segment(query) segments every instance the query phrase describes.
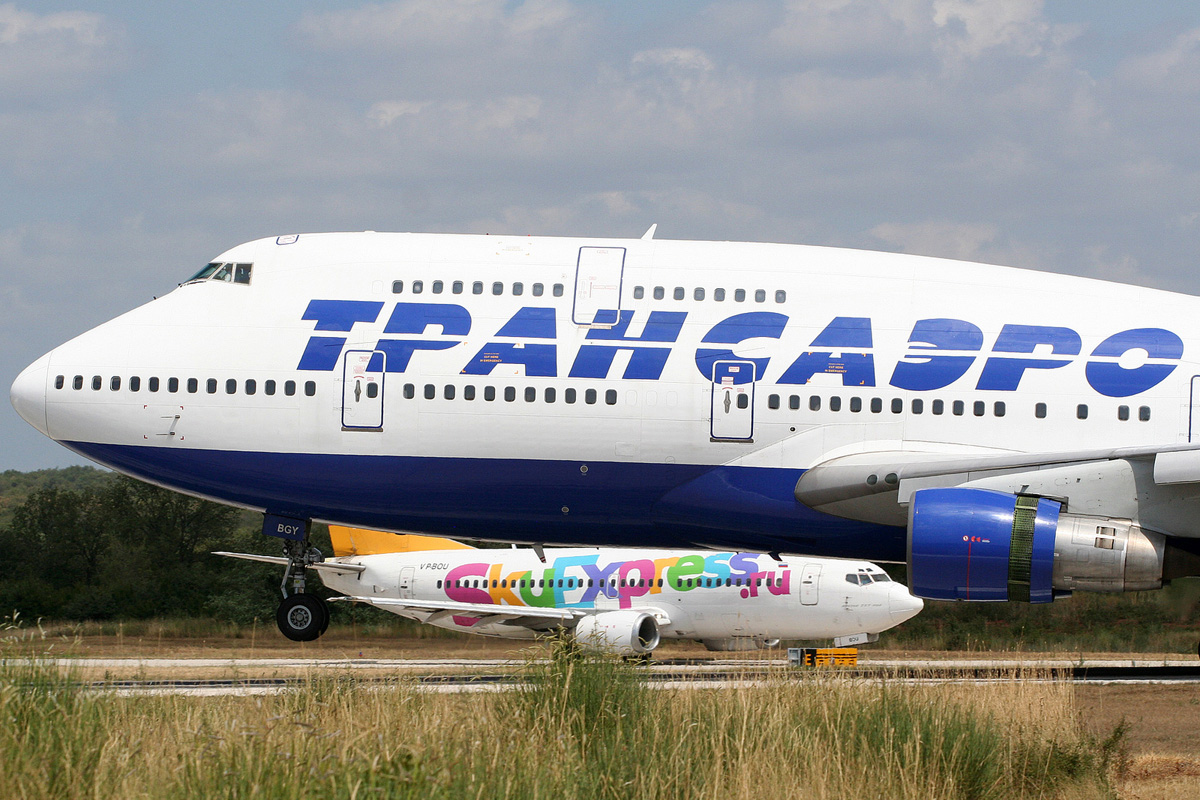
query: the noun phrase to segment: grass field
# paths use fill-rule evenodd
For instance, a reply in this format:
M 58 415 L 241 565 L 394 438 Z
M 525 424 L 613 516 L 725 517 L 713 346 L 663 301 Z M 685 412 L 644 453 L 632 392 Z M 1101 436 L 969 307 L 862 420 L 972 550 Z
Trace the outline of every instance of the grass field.
M 844 798 L 1090 798 L 1114 796 L 1112 772 L 1122 764 L 1119 734 L 1096 737 L 1078 726 L 1070 685 L 1011 681 L 980 687 L 957 685 L 919 687 L 873 683 L 851 684 L 818 677 L 739 689 L 653 690 L 638 680 L 635 667 L 611 659 L 583 659 L 561 654 L 525 665 L 523 690 L 471 695 L 434 694 L 400 683 L 382 690 L 361 685 L 348 676 L 312 679 L 302 691 L 257 698 L 122 697 L 81 691 L 56 670 L 28 663 L 0 667 L 0 795 L 6 798 L 187 797 L 222 798 L 390 797 L 623 798 Z

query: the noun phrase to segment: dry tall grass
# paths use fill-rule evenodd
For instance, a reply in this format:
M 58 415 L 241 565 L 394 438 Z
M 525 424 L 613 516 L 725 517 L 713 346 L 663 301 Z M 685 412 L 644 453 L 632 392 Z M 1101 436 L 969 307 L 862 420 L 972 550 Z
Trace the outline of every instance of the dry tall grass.
M 918 686 L 883 682 L 853 684 L 827 677 L 789 675 L 752 688 L 672 690 L 648 689 L 626 663 L 562 656 L 527 666 L 521 690 L 474 694 L 435 694 L 405 683 L 381 689 L 357 684 L 350 678 L 315 678 L 301 691 L 259 698 L 120 697 L 81 691 L 52 670 L 13 662 L 0 668 L 0 797 L 9 798 L 548 798 L 806 798 L 1072 798 L 1112 796 L 1106 773 L 1115 747 L 1089 740 L 1076 725 L 1069 684 L 1015 680 L 983 685 Z

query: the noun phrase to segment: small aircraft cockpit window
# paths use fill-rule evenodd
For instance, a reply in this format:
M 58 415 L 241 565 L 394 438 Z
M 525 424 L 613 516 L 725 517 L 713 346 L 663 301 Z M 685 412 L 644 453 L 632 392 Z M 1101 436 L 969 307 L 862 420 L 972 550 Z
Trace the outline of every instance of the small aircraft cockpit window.
M 189 282 L 204 280 L 211 276 L 221 265 L 217 263 L 211 263 L 206 265 L 186 282 Z

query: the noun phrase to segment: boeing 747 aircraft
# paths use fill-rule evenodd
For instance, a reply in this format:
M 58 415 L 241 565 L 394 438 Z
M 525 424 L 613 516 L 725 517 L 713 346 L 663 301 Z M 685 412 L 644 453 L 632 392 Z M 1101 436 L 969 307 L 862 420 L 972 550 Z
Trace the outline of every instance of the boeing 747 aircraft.
M 877 566 L 866 562 L 811 558 L 774 559 L 754 553 L 597 548 L 544 550 L 540 556 L 530 549 L 476 549 L 452 540 L 330 526 L 335 558 L 314 565 L 324 584 L 344 596 L 336 599 L 366 604 L 428 624 L 459 631 L 512 639 L 531 639 L 558 629 L 570 630 L 583 647 L 623 655 L 644 655 L 654 650 L 661 638 L 696 639 L 712 650 L 744 650 L 771 645 L 780 639 L 834 639 L 839 646 L 877 640 L 879 633 L 917 615 L 923 604 Z M 295 641 L 318 639 L 328 622 L 328 609 L 310 593 L 292 593 L 278 613 L 280 630 Z M 285 565 L 287 558 L 233 553 L 218 554 Z
M 75 338 L 30 364 L 11 386 L 13 406 L 36 429 L 100 464 L 168 488 L 264 512 L 264 533 L 282 537 L 291 573 L 320 559 L 308 545 L 308 521 L 534 544 L 710 549 L 907 561 L 913 593 L 927 598 L 1045 602 L 1068 590 L 1141 591 L 1200 569 L 1200 298 L 1076 277 L 905 255 L 788 245 L 678 241 L 399 234 L 367 232 L 277 236 L 240 245 L 217 257 L 170 293 Z

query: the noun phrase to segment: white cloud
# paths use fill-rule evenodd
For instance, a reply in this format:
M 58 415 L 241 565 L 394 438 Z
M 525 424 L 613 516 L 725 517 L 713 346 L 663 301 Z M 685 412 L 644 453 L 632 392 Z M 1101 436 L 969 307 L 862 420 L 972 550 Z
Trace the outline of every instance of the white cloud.
M 43 98 L 47 95 L 76 91 L 90 86 L 103 77 L 126 66 L 128 57 L 124 27 L 99 14 L 80 11 L 59 12 L 41 15 L 20 9 L 14 4 L 0 5 L 0 97 Z

